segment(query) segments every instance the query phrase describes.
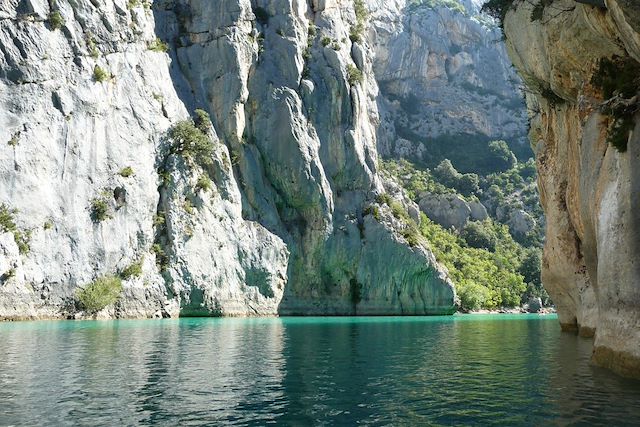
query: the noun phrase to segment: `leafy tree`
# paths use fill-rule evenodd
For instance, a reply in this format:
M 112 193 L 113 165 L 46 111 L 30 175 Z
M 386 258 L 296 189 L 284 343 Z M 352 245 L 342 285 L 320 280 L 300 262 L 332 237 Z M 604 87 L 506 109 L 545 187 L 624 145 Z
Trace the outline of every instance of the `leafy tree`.
M 168 135 L 172 142 L 170 152 L 174 154 L 180 154 L 187 158 L 193 158 L 197 163 L 205 165 L 213 163 L 211 155 L 214 149 L 213 142 L 202 130 L 197 127 L 191 119 L 179 122 L 170 129 Z
M 491 226 L 490 221 L 486 221 L 482 222 L 478 221 L 469 221 L 462 231 L 461 236 L 470 247 L 495 251 L 497 243 L 497 236 Z
M 502 140 L 497 141 L 493 141 L 488 144 L 489 155 L 486 161 L 486 169 L 493 172 L 505 171 L 511 169 L 516 165 L 517 161 L 515 156 L 509 148 L 506 142 Z

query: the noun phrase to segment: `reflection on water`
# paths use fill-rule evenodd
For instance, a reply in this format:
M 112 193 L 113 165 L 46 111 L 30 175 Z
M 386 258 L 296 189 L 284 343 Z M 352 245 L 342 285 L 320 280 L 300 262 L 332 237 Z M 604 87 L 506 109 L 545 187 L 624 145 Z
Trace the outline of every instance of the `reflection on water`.
M 271 422 L 280 425 L 379 425 L 470 424 L 484 425 L 597 424 L 632 425 L 640 420 L 640 383 L 617 377 L 588 365 L 592 342 L 567 334 L 561 334 L 555 318 L 499 315 L 422 318 L 189 319 L 156 321 L 3 323 L 0 329 L 0 425 L 211 425 L 215 424 L 264 425 Z

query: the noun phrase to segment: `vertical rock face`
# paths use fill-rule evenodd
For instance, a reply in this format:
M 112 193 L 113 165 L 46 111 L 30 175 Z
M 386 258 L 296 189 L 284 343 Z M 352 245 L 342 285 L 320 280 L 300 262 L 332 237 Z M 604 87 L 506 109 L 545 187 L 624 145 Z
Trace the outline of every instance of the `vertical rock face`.
M 331 0 L 316 2 L 225 0 L 158 0 L 154 2 L 10 0 L 0 3 L 0 197 L 4 213 L 0 238 L 0 318 L 61 317 L 78 311 L 77 292 L 99 277 L 117 275 L 136 264 L 141 273 L 125 274 L 120 300 L 99 313 L 110 318 L 193 315 L 340 314 L 437 314 L 453 312 L 455 294 L 451 283 L 430 252 L 420 245 L 412 247 L 402 236 L 403 226 L 375 196 L 385 191 L 377 172 L 375 83 L 368 44 L 349 40 L 357 19 L 352 1 Z M 214 148 L 201 160 L 180 153 L 168 131 L 197 108 L 208 111 L 212 124 L 204 133 Z
M 507 14 L 505 28 L 509 53 L 525 82 L 533 92 L 527 97 L 532 119 L 530 136 L 537 160 L 542 201 L 547 219 L 546 243 L 543 264 L 543 281 L 557 307 L 561 323 L 565 329 L 578 329 L 582 335 L 594 335 L 594 362 L 626 375 L 640 377 L 640 212 L 637 207 L 640 200 L 640 122 L 637 111 L 638 73 L 640 69 L 640 8 L 635 1 L 608 0 L 606 9 L 566 0 L 557 0 L 544 13 L 542 19 L 531 22 L 532 6 L 523 1 Z M 602 64 L 614 64 L 612 88 L 603 87 L 601 82 L 608 74 Z M 622 91 L 617 87 L 624 83 L 635 85 Z M 606 142 L 617 136 L 617 148 Z M 616 132 L 620 122 L 625 122 L 624 131 Z
M 367 0 L 372 14 L 371 38 L 375 48 L 374 70 L 380 89 L 379 103 L 381 122 L 378 133 L 380 150 L 385 155 L 427 162 L 441 150 L 447 139 L 463 138 L 473 145 L 474 140 L 505 139 L 526 146 L 526 116 L 523 99 L 518 89 L 520 81 L 512 67 L 497 25 L 478 12 L 483 1 L 469 0 L 454 2 L 421 2 Z M 425 145 L 425 141 L 437 141 L 432 145 Z

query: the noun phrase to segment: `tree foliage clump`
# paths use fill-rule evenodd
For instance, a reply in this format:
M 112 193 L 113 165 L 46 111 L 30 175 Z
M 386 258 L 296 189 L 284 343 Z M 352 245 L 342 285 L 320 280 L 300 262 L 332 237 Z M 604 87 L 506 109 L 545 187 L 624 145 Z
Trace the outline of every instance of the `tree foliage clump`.
M 48 17 L 48 21 L 50 25 L 53 30 L 57 30 L 61 29 L 64 25 L 65 21 L 60 12 L 56 10 L 56 11 L 51 12 Z
M 97 279 L 78 291 L 76 295 L 77 301 L 80 307 L 84 310 L 91 313 L 95 313 L 116 302 L 119 298 L 122 291 L 122 282 L 120 278 L 115 276 L 106 276 Z
M 608 131 L 607 142 L 621 152 L 626 152 L 629 136 L 635 125 L 633 117 L 640 108 L 640 102 L 637 97 L 640 93 L 640 64 L 631 57 L 623 57 L 615 56 L 611 58 L 603 58 L 599 61 L 597 69 L 592 78 L 591 83 L 601 90 L 603 96 L 606 101 L 603 105 L 602 112 L 609 115 L 611 119 Z
M 369 15 L 369 13 L 365 4 L 364 0 L 353 0 L 354 9 L 356 17 L 356 23 L 351 27 L 350 34 L 350 38 L 353 43 L 361 42 L 366 27 L 366 23 Z
M 214 149 L 213 143 L 210 137 L 201 130 L 190 118 L 176 123 L 169 131 L 168 136 L 171 141 L 170 154 L 178 154 L 193 160 L 199 164 L 204 165 L 210 165 L 213 161 L 211 155 Z
M 494 231 L 499 238 L 494 251 L 481 248 L 470 247 L 462 237 L 448 231 L 431 221 L 423 213 L 420 230 L 429 242 L 438 261 L 442 263 L 448 268 L 450 276 L 456 286 L 462 310 L 494 309 L 500 307 L 512 307 L 520 305 L 526 285 L 522 276 L 519 272 L 522 249 L 510 236 L 506 226 L 493 223 Z
M 364 81 L 364 76 L 361 70 L 360 70 L 355 66 L 351 64 L 347 64 L 347 78 L 348 82 L 351 86 L 355 86 L 356 84 L 360 84 Z
M 498 240 L 497 236 L 490 220 L 486 220 L 484 221 L 471 221 L 466 224 L 461 233 L 462 239 L 471 247 L 481 249 L 485 249 L 491 251 L 495 251 Z
M 129 265 L 123 269 L 120 275 L 123 280 L 128 280 L 135 277 L 140 277 L 143 271 L 142 270 L 144 259 L 143 257 L 137 261 Z
M 19 250 L 19 253 L 24 255 L 29 252 L 30 248 L 31 231 L 20 229 L 15 222 L 15 216 L 19 211 L 16 209 L 12 209 L 8 206 L 4 204 L 0 204 L 0 234 L 3 233 L 8 232 L 12 233 Z
M 485 13 L 497 20 L 499 22 L 500 28 L 504 29 L 504 20 L 508 11 L 515 7 L 518 0 L 489 0 L 484 3 L 481 9 L 481 12 Z

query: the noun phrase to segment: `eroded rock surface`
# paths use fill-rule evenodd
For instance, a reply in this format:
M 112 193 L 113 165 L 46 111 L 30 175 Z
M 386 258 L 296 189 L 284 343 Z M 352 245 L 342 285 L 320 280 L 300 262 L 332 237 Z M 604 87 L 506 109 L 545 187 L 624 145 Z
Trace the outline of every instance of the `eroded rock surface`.
M 0 202 L 10 209 L 19 234 L 4 233 L 0 242 L 0 318 L 32 318 L 76 316 L 78 291 L 98 277 L 116 275 L 137 262 L 142 273 L 124 280 L 120 301 L 99 313 L 102 317 L 149 317 L 187 315 L 364 314 L 436 314 L 452 312 L 456 292 L 446 275 L 423 245 L 411 246 L 402 235 L 403 225 L 375 197 L 385 191 L 377 172 L 375 81 L 372 74 L 371 49 L 366 41 L 351 42 L 350 33 L 357 20 L 352 2 L 332 0 L 313 2 L 226 0 L 165 1 L 9 0 L 0 3 Z M 208 111 L 213 125 L 208 135 L 215 148 L 204 165 L 168 151 L 167 132 L 174 124 L 189 117 L 197 107 Z M 29 248 L 15 248 L 23 237 Z
M 455 8 L 456 2 L 412 2 L 404 0 L 367 0 L 372 16 L 371 40 L 375 47 L 374 71 L 380 87 L 379 105 L 381 121 L 378 131 L 380 152 L 385 155 L 429 163 L 450 139 L 466 139 L 470 145 L 477 141 L 488 139 L 507 139 L 515 144 L 526 144 L 526 116 L 522 97 L 518 88 L 520 81 L 512 67 L 498 28 L 490 19 L 479 13 L 482 0 L 461 0 Z M 425 147 L 427 140 L 436 142 Z
M 640 168 L 640 121 L 637 113 L 626 114 L 630 127 L 621 136 L 627 151 L 617 149 L 606 141 L 611 137 L 614 119 L 603 104 L 609 97 L 596 81 L 602 74 L 600 59 L 616 59 L 633 68 L 640 60 L 640 8 L 636 2 L 627 0 L 607 0 L 605 9 L 569 0 L 556 0 L 544 13 L 542 19 L 531 22 L 532 4 L 517 1 L 517 7 L 506 15 L 505 28 L 509 53 L 522 77 L 532 92 L 527 97 L 532 119 L 530 138 L 536 153 L 540 191 L 547 221 L 546 240 L 543 263 L 543 282 L 557 307 L 561 323 L 565 329 L 579 329 L 582 335 L 594 335 L 594 362 L 625 375 L 640 377 L 640 264 L 638 254 L 640 243 Z M 634 77 L 625 77 L 628 84 Z M 616 73 L 623 76 L 621 67 Z

